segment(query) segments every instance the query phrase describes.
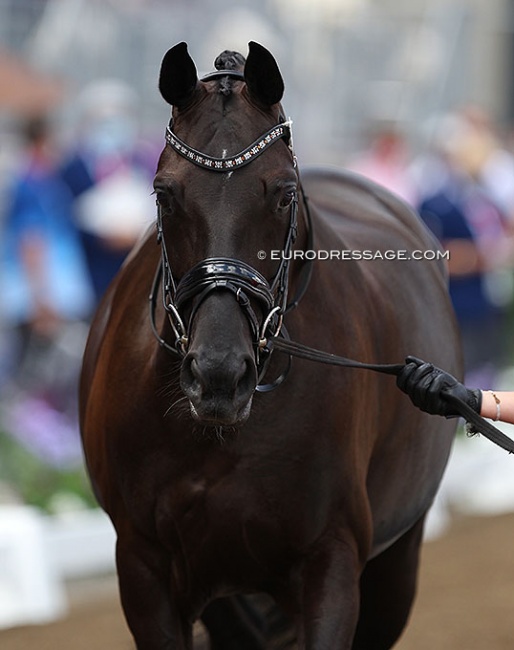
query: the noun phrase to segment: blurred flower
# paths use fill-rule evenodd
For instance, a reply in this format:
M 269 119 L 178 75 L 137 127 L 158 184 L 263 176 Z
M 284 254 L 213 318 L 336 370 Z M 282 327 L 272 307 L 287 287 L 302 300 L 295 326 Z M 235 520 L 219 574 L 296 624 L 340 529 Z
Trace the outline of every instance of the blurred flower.
M 3 418 L 3 425 L 7 432 L 42 461 L 54 468 L 65 469 L 79 465 L 82 461 L 82 456 L 78 426 L 69 416 L 54 409 L 45 400 L 35 397 L 23 397 L 4 407 Z

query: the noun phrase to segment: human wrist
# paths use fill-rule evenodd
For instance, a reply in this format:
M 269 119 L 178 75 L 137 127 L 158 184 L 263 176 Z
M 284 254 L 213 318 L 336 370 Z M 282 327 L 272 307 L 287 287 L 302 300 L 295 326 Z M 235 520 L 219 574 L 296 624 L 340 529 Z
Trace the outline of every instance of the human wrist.
M 483 398 L 480 413 L 483 417 L 496 421 L 501 420 L 502 412 L 501 394 L 491 390 L 485 390 L 481 392 Z

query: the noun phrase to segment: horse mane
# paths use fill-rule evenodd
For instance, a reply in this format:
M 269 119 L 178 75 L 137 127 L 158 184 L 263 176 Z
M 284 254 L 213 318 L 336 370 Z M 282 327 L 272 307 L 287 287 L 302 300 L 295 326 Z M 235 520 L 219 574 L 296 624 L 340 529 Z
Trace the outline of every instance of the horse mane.
M 217 70 L 242 70 L 246 61 L 245 57 L 238 52 L 228 50 L 224 50 L 215 60 L 214 65 Z M 232 92 L 233 79 L 229 77 L 222 77 L 220 80 L 219 90 L 220 94 L 227 96 Z

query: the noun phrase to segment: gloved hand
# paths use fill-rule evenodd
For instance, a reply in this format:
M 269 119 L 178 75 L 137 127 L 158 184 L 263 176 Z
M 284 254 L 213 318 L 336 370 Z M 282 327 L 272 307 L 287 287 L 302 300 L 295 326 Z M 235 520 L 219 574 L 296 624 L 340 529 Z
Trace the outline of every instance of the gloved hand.
M 445 398 L 445 394 L 457 397 L 466 403 L 479 414 L 481 409 L 482 395 L 481 390 L 472 390 L 467 388 L 450 374 L 431 364 L 409 355 L 406 359 L 406 365 L 397 378 L 397 386 L 409 396 L 414 405 L 427 413 L 449 417 L 455 417 L 459 415 Z

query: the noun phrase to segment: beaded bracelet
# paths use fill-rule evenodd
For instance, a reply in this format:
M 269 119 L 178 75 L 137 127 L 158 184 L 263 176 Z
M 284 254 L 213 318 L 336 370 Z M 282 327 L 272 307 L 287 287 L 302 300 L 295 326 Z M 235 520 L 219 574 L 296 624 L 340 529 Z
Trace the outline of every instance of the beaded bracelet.
M 501 402 L 497 395 L 491 390 L 487 391 L 491 394 L 495 401 L 496 407 L 496 416 L 493 421 L 497 421 L 500 419 L 501 411 Z

